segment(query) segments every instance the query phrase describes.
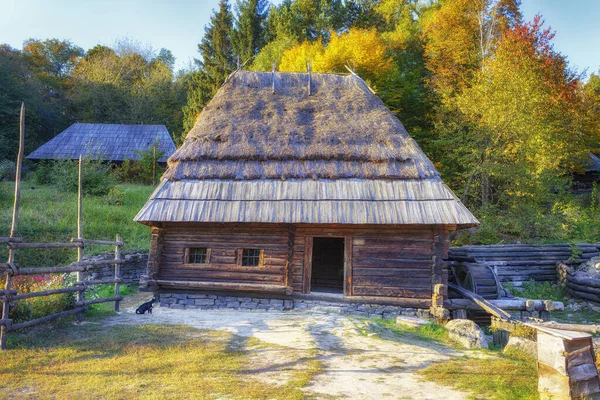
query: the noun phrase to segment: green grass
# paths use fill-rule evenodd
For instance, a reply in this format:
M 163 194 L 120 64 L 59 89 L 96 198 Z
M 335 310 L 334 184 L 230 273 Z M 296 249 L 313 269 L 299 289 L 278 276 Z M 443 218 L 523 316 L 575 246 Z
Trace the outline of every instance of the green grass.
M 555 284 L 548 282 L 537 282 L 532 279 L 526 283 L 525 281 L 521 287 L 516 287 L 511 283 L 504 283 L 503 286 L 511 292 L 514 296 L 531 299 L 561 301 L 565 301 L 565 297 L 566 293 L 564 289 Z
M 519 400 L 538 399 L 537 382 L 538 378 L 536 364 L 532 359 L 500 355 L 493 358 L 476 358 L 466 357 L 429 366 L 419 372 L 424 378 L 442 385 L 473 393 L 473 398 L 483 398 L 493 400 Z
M 224 398 L 229 399 L 305 399 L 302 389 L 321 369 L 320 363 L 310 354 L 298 355 L 293 361 L 274 365 L 275 371 L 285 372 L 288 380 L 270 383 L 257 379 L 254 358 L 266 351 L 282 351 L 273 346 L 254 339 L 250 340 L 224 332 L 198 330 L 190 327 L 169 325 L 113 326 L 106 328 L 99 324 L 92 323 L 78 326 L 65 326 L 39 334 L 34 332 L 10 336 L 9 350 L 2 354 L 2 364 L 0 368 L 0 398 L 40 398 L 127 399 L 137 398 L 156 399 Z
M 113 301 L 108 303 L 94 304 L 90 305 L 86 313 L 86 317 L 90 317 L 93 319 L 97 319 L 109 316 L 114 314 L 114 305 Z M 97 285 L 89 289 L 85 293 L 85 299 L 87 300 L 91 299 L 108 298 L 114 296 L 114 285 L 105 284 L 107 285 Z M 122 285 L 120 288 L 120 295 L 125 297 L 135 295 L 138 289 L 138 286 L 130 285 Z
M 383 338 L 387 335 L 391 334 L 398 339 L 403 339 L 403 338 L 428 342 L 433 342 L 446 345 L 457 345 L 449 337 L 448 331 L 441 325 L 434 323 L 430 323 L 416 327 L 401 325 L 396 324 L 395 320 L 389 319 L 376 318 L 372 320 L 372 323 L 368 323 L 363 327 L 358 327 L 362 334 L 367 334 L 374 333 L 378 336 Z
M 77 235 L 77 194 L 62 192 L 50 185 L 44 186 L 37 185 L 31 180 L 23 181 L 17 231 L 19 235 L 30 241 L 53 242 L 66 242 Z M 113 240 L 118 232 L 125 244 L 124 250 L 148 250 L 150 238 L 150 227 L 132 221 L 134 217 L 144 204 L 153 190 L 152 186 L 124 185 L 118 187 L 125 192 L 124 204 L 120 206 L 108 205 L 103 197 L 88 196 L 83 198 L 83 238 Z M 77 251 L 69 249 L 22 249 L 17 252 L 16 261 L 24 266 L 53 266 L 73 261 Z M 0 236 L 8 236 L 11 225 L 14 182 L 0 182 L 0 220 Z M 84 249 L 87 254 L 94 254 L 112 250 L 114 248 L 103 246 L 94 246 Z M 0 247 L 0 259 L 6 259 L 6 247 Z
M 517 354 L 505 355 L 496 350 L 479 350 L 476 357 L 466 355 L 457 359 L 432 365 L 417 372 L 425 379 L 472 394 L 474 398 L 499 399 L 537 399 L 537 371 L 535 361 L 525 354 Z M 416 340 L 434 343 L 446 346 L 457 347 L 456 343 L 451 340 L 447 331 L 444 326 L 432 323 L 416 327 L 397 325 L 395 320 L 385 319 L 374 319 L 363 328 L 363 334 L 376 333 L 381 339 L 404 340 Z

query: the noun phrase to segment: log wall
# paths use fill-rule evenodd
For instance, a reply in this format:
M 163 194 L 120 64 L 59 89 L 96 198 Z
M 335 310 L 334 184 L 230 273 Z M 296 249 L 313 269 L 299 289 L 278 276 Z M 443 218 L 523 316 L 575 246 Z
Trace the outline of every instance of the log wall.
M 453 261 L 462 261 L 482 263 L 494 267 L 501 282 L 512 282 L 518 285 L 531 279 L 538 281 L 547 281 L 556 282 L 557 278 L 556 269 L 556 262 L 568 262 L 572 264 L 578 264 L 600 255 L 598 244 L 583 244 L 577 245 L 578 250 L 574 251 L 574 247 L 569 244 L 530 245 L 520 244 L 513 244 L 511 245 L 467 246 L 450 248 L 448 260 Z
M 153 237 L 152 247 L 162 248 L 160 256 L 160 269 L 154 279 L 165 281 L 187 281 L 271 285 L 291 287 L 295 293 L 310 293 L 310 286 L 313 237 L 336 237 L 345 239 L 345 273 L 344 294 L 374 301 L 388 299 L 405 300 L 406 306 L 427 308 L 431 305 L 433 285 L 447 283 L 447 271 L 442 261 L 447 255 L 448 235 L 444 229 L 428 227 L 334 226 L 313 225 L 209 224 L 171 225 L 162 226 L 160 237 Z M 238 248 L 264 248 L 264 267 L 238 267 L 236 256 Z M 184 261 L 186 247 L 206 247 L 211 249 L 210 263 L 206 265 L 186 265 Z
M 163 247 L 158 278 L 161 280 L 210 282 L 285 286 L 286 271 L 288 252 L 288 230 L 287 226 L 267 227 L 254 226 L 248 227 L 217 225 L 178 226 L 166 226 L 162 235 Z M 237 265 L 237 251 L 241 248 L 249 248 L 264 249 L 264 259 L 263 266 L 257 267 L 241 266 Z M 185 249 L 190 247 L 205 247 L 211 249 L 209 264 L 186 264 L 184 259 L 185 255 Z

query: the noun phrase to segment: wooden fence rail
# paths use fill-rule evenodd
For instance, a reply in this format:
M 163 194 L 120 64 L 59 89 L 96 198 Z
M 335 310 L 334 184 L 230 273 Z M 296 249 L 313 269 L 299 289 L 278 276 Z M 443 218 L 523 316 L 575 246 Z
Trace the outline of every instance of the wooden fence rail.
M 4 243 L 8 248 L 8 259 L 6 263 L 0 263 L 0 273 L 4 278 L 4 289 L 0 288 L 0 302 L 1 306 L 0 325 L 0 350 L 6 349 L 8 332 L 14 331 L 45 323 L 65 316 L 76 315 L 80 322 L 83 317 L 83 312 L 88 310 L 89 305 L 110 302 L 114 302 L 114 310 L 119 311 L 119 302 L 124 299 L 120 294 L 120 287 L 122 280 L 120 274 L 120 265 L 125 262 L 121 257 L 121 250 L 124 244 L 117 233 L 115 241 L 103 240 L 84 239 L 82 229 L 82 156 L 79 159 L 77 218 L 77 237 L 66 243 L 50 243 L 28 242 L 17 234 L 21 184 L 21 173 L 24 145 L 24 103 L 21 107 L 19 149 L 17 158 L 15 180 L 15 190 L 13 212 L 10 233 L 9 237 L 0 237 L 0 243 Z M 12 302 L 39 297 L 73 293 L 77 295 L 77 300 L 73 309 L 59 312 L 39 318 L 14 324 L 9 313 Z M 77 249 L 77 262 L 65 267 L 33 268 L 21 268 L 15 261 L 15 255 L 18 249 L 65 249 Z M 12 286 L 14 277 L 31 275 L 60 274 L 65 273 L 77 273 L 77 279 L 73 286 L 19 294 Z M 115 260 L 83 261 L 84 248 L 90 245 L 115 246 Z M 85 292 L 90 285 L 114 284 L 114 296 L 100 299 L 85 300 Z M 97 280 L 84 278 L 82 272 L 98 269 L 107 264 L 114 264 L 114 279 Z

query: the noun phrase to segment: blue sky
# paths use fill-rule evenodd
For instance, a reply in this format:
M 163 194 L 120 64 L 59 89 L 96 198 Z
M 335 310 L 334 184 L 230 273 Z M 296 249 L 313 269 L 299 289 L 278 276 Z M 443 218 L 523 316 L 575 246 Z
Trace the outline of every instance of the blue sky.
M 87 50 L 97 44 L 112 44 L 118 38 L 129 37 L 158 49 L 162 47 L 170 49 L 177 58 L 177 68 L 185 67 L 197 54 L 197 45 L 201 39 L 212 10 L 217 7 L 219 0 L 10 0 L 0 0 L 0 43 L 6 43 L 21 49 L 23 41 L 29 38 L 54 38 L 68 39 Z M 579 71 L 587 69 L 589 73 L 598 71 L 600 67 L 600 0 L 522 0 L 522 9 L 526 19 L 531 20 L 535 14 L 541 13 L 547 24 L 557 32 L 554 42 L 556 49 L 567 56 L 572 66 L 576 66 Z

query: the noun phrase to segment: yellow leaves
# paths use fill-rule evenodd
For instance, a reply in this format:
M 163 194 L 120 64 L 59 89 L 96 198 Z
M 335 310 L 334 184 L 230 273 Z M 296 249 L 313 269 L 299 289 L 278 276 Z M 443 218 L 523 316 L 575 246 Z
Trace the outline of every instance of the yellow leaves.
M 284 51 L 279 69 L 281 72 L 306 72 L 308 63 L 314 60 L 324 53 L 324 48 L 320 39 L 314 42 L 310 42 L 306 41 L 296 45 Z M 314 66 L 312 70 L 315 70 Z
M 349 65 L 359 72 L 368 75 L 378 74 L 390 70 L 392 63 L 386 53 L 387 49 L 384 42 L 375 30 L 352 29 L 338 36 L 332 32 L 332 36 L 328 46 L 324 47 L 321 41 L 301 43 L 285 51 L 279 69 L 288 72 L 306 72 L 306 64 L 312 60 L 313 72 L 345 72 L 345 65 Z

